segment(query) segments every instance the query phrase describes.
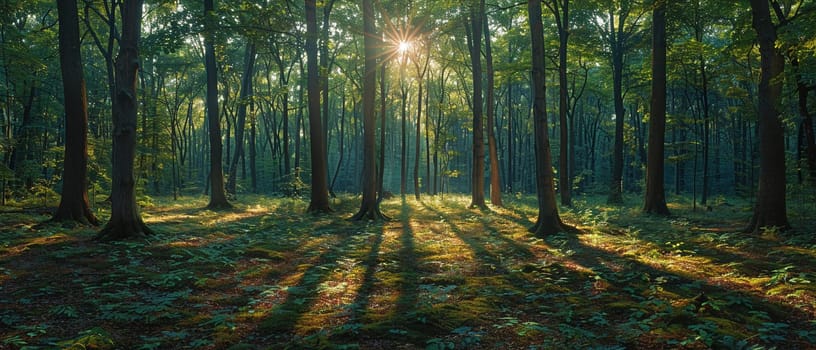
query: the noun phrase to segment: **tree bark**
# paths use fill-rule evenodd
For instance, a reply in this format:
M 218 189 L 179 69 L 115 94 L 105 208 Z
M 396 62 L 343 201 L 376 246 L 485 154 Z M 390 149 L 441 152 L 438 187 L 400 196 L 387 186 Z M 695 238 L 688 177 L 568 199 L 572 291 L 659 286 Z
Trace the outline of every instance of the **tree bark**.
M 490 198 L 491 204 L 499 207 L 503 206 L 501 195 L 501 181 L 496 137 L 495 124 L 495 74 L 493 63 L 491 37 L 489 24 L 485 15 L 483 22 L 483 26 L 485 43 L 485 53 L 487 80 L 486 93 L 486 107 L 488 148 L 490 167 Z M 481 11 L 484 16 L 484 8 L 482 7 Z
M 227 209 L 232 207 L 227 198 L 224 183 L 222 160 L 222 149 L 221 132 L 218 105 L 218 86 L 214 44 L 215 29 L 214 0 L 204 0 L 205 30 L 204 42 L 205 46 L 205 64 L 207 88 L 206 104 L 209 133 L 210 155 L 210 170 L 209 177 L 211 189 L 210 194 L 210 201 L 207 208 L 214 209 Z
M 311 200 L 306 212 L 317 213 L 331 212 L 328 196 L 328 178 L 325 151 L 325 143 L 321 115 L 319 71 L 317 56 L 317 39 L 318 35 L 316 19 L 316 5 L 315 0 L 305 0 L 305 13 L 307 29 L 306 37 L 307 67 L 307 80 L 308 102 L 311 167 Z
M 90 208 L 88 196 L 88 168 L 88 116 L 86 88 L 80 50 L 80 40 L 77 1 L 58 1 L 59 39 L 60 64 L 63 83 L 65 114 L 65 146 L 63 170 L 63 183 L 60 203 L 51 220 L 55 222 L 75 222 L 86 225 L 98 225 L 99 221 L 93 214 Z
M 760 171 L 758 191 L 753 215 L 745 231 L 758 233 L 767 228 L 775 227 L 776 229 L 785 230 L 790 228 L 786 211 L 785 146 L 784 130 L 779 109 L 782 91 L 782 81 L 780 77 L 784 69 L 784 61 L 782 55 L 775 46 L 777 35 L 775 26 L 771 19 L 768 0 L 751 0 L 752 16 L 752 23 L 758 37 L 760 56 L 761 73 L 758 98 L 758 119 Z
M 652 68 L 652 91 L 649 124 L 649 130 L 646 183 L 646 191 L 644 207 L 644 212 L 662 215 L 669 215 L 670 213 L 666 204 L 664 184 L 664 152 L 666 105 L 666 0 L 659 0 L 653 11 Z
M 622 191 L 623 183 L 623 156 L 624 126 L 625 112 L 623 103 L 622 88 L 622 79 L 624 48 L 624 35 L 623 28 L 625 15 L 618 17 L 619 22 L 616 29 L 615 22 L 615 17 L 611 11 L 609 15 L 610 29 L 610 42 L 612 58 L 613 78 L 613 95 L 615 114 L 615 129 L 612 162 L 612 170 L 609 195 L 607 200 L 609 204 L 623 204 L 623 195 Z
M 473 162 L 471 172 L 472 179 L 471 184 L 471 208 L 477 207 L 482 208 L 486 207 L 484 195 L 484 140 L 483 119 L 482 76 L 481 51 L 482 27 L 484 0 L 480 0 L 478 4 L 472 4 L 470 11 L 470 27 L 468 39 L 472 69 L 473 93 L 472 103 L 473 119 L 473 131 L 472 154 Z
M 376 66 L 377 46 L 379 42 L 374 22 L 374 11 L 372 0 L 362 0 L 363 19 L 364 47 L 365 52 L 362 102 L 363 106 L 363 154 L 362 183 L 362 197 L 360 209 L 351 219 L 356 221 L 365 219 L 372 220 L 385 219 L 384 215 L 380 211 L 377 196 L 378 183 L 377 178 L 376 153 L 376 140 L 375 136 L 376 122 L 375 104 L 376 100 Z
M 138 46 L 141 28 L 142 0 L 125 0 L 122 4 L 122 27 L 119 51 L 115 62 L 116 72 L 116 110 L 112 117 L 113 121 L 113 155 L 111 205 L 111 218 L 95 238 L 99 240 L 114 240 L 144 237 L 153 233 L 145 224 L 141 217 L 135 194 L 134 161 L 136 146 L 136 131 L 138 102 L 136 86 L 139 67 L 139 57 Z
M 559 188 L 561 204 L 565 206 L 571 206 L 571 187 L 572 183 L 570 175 L 569 164 L 569 127 L 567 119 L 567 114 L 569 107 L 568 101 L 567 62 L 567 54 L 569 31 L 569 1 L 565 0 L 554 0 L 547 3 L 551 11 L 555 17 L 559 38 L 559 128 L 560 132 L 559 167 Z
M 816 139 L 813 128 L 813 118 L 808 109 L 808 95 L 811 88 L 803 78 L 799 70 L 799 61 L 797 56 L 792 59 L 793 70 L 796 70 L 797 89 L 798 101 L 798 110 L 801 118 L 800 129 L 800 143 L 798 148 L 799 154 L 804 153 L 809 174 L 808 179 L 812 184 L 816 184 Z
M 235 149 L 231 164 L 230 164 L 228 180 L 226 188 L 227 192 L 234 196 L 236 194 L 238 161 L 243 156 L 243 145 L 247 106 L 250 102 L 253 95 L 253 86 L 252 82 L 254 74 L 254 68 L 256 52 L 256 48 L 254 43 L 250 42 L 247 44 L 244 61 L 245 67 L 244 74 L 242 78 L 242 82 L 235 129 Z
M 530 230 L 537 236 L 544 236 L 564 231 L 565 228 L 558 213 L 553 183 L 552 162 L 550 152 L 546 111 L 546 92 L 544 44 L 543 39 L 543 26 L 541 18 L 541 0 L 528 0 L 528 16 L 531 36 L 532 54 L 532 78 L 534 99 L 533 104 L 536 159 L 536 180 L 538 199 L 538 217 L 536 223 Z

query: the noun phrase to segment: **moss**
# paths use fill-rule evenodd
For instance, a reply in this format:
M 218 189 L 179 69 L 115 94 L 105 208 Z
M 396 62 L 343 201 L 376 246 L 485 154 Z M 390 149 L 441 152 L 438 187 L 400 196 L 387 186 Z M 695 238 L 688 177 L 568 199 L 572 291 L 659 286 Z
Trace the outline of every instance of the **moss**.
M 272 333 L 289 332 L 293 330 L 297 321 L 301 317 L 301 313 L 297 311 L 281 308 L 274 311 L 258 325 L 258 330 L 264 333 Z
M 728 319 L 716 317 L 701 317 L 700 320 L 708 321 L 716 325 L 716 331 L 721 334 L 733 337 L 737 339 L 743 339 L 753 335 L 744 328 L 745 325 Z
M 245 251 L 242 255 L 247 258 L 256 258 L 267 259 L 276 262 L 285 261 L 287 258 L 286 254 L 269 248 L 263 247 L 251 247 Z

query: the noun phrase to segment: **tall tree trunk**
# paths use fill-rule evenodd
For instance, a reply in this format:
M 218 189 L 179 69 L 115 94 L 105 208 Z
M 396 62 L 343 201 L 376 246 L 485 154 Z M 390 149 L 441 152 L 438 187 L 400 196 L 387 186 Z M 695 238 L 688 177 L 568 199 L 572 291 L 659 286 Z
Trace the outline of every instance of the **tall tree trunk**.
M 501 195 L 501 182 L 495 126 L 495 112 L 496 108 L 495 97 L 495 73 L 493 63 L 491 37 L 489 24 L 485 15 L 483 22 L 483 26 L 485 43 L 485 53 L 487 80 L 486 93 L 486 107 L 488 148 L 490 167 L 490 198 L 491 204 L 499 207 L 503 206 Z M 484 7 L 482 9 L 483 14 L 484 16 Z
M 708 85 L 708 77 L 705 59 L 702 51 L 699 55 L 699 60 L 701 80 L 701 104 L 703 115 L 702 160 L 703 172 L 700 204 L 706 206 L 709 195 L 710 173 L 710 156 L 711 130 L 710 111 Z M 697 36 L 698 43 L 703 41 L 703 31 L 699 30 Z
M 764 0 L 751 0 L 753 25 L 758 37 L 761 60 L 761 74 L 759 88 L 758 120 L 760 164 L 759 184 L 754 211 L 746 232 L 758 233 L 768 227 L 773 227 L 783 230 L 790 228 L 786 211 L 785 146 L 784 129 L 778 107 L 781 99 L 782 87 L 782 80 L 779 76 L 783 73 L 784 65 L 783 57 L 775 46 L 777 34 L 775 26 L 771 19 L 768 1 Z
M 615 113 L 615 129 L 612 162 L 612 170 L 608 203 L 613 204 L 623 204 L 623 199 L 622 189 L 623 185 L 623 157 L 624 125 L 625 113 L 622 94 L 622 78 L 624 49 L 623 40 L 623 18 L 619 18 L 619 23 L 615 29 L 615 17 L 611 11 L 609 16 L 610 26 L 610 36 L 613 38 L 610 40 L 612 55 L 613 81 L 613 94 Z
M 329 186 L 329 192 L 332 197 L 335 197 L 334 191 L 334 187 L 341 168 L 344 156 L 344 142 L 345 134 L 344 130 L 345 120 L 345 103 L 346 95 L 344 91 L 341 100 L 341 111 L 339 125 L 339 131 L 338 138 L 339 148 L 338 146 L 339 155 L 336 168 L 333 176 Z
M 470 207 L 486 207 L 484 195 L 484 146 L 483 113 L 482 82 L 481 47 L 482 31 L 482 23 L 484 10 L 484 0 L 482 0 L 477 3 L 471 4 L 470 15 L 470 25 L 468 39 L 472 69 L 473 93 L 472 103 L 473 117 L 473 131 L 472 154 L 473 162 L 471 176 L 471 200 Z
M 333 6 L 336 0 L 325 0 L 322 5 L 323 11 L 320 43 L 319 48 L 320 52 L 319 56 L 320 76 L 321 101 L 323 128 L 323 141 L 324 148 L 325 162 L 328 168 L 329 123 L 330 107 L 331 101 L 329 97 L 329 79 L 332 63 L 329 59 L 329 47 L 330 17 Z
M 387 107 L 386 102 L 387 102 L 386 71 L 387 60 L 382 60 L 380 71 L 380 139 L 378 181 L 378 201 L 381 202 L 384 197 L 384 180 L 385 158 L 386 134 L 386 111 Z
M 230 165 L 228 180 L 226 188 L 227 192 L 234 196 L 236 194 L 237 172 L 238 161 L 243 156 L 243 143 L 247 106 L 252 98 L 253 94 L 252 82 L 254 74 L 254 69 L 256 50 L 255 44 L 250 41 L 246 46 L 244 62 L 244 72 L 238 104 L 237 119 L 235 129 L 235 147 L 234 156 Z
M 646 181 L 646 191 L 644 207 L 644 212 L 662 215 L 669 215 L 670 213 L 666 205 L 664 183 L 664 151 L 666 104 L 666 0 L 658 0 L 653 12 L 652 65 L 652 92 L 649 124 L 648 155 Z
M 816 184 L 816 137 L 814 136 L 813 119 L 808 109 L 808 95 L 811 87 L 803 79 L 799 69 L 799 61 L 797 56 L 792 59 L 792 66 L 796 72 L 798 103 L 798 110 L 801 118 L 800 129 L 800 144 L 798 148 L 799 152 L 805 154 L 806 163 L 809 171 L 809 179 L 811 183 Z
M 401 198 L 405 198 L 407 190 L 407 113 L 407 88 L 404 80 L 405 60 L 403 57 L 400 64 L 401 115 L 401 153 L 400 192 Z
M 315 0 L 305 0 L 305 13 L 307 29 L 306 37 L 307 67 L 307 80 L 309 125 L 311 164 L 311 200 L 306 212 L 321 213 L 330 212 L 328 193 L 328 178 L 325 150 L 325 141 L 323 137 L 323 127 L 321 117 L 319 70 L 317 56 L 317 39 L 318 35 L 316 19 L 316 5 Z
M 256 146 L 257 122 L 255 112 L 255 104 L 253 101 L 250 105 L 250 129 L 249 142 L 250 174 L 251 188 L 253 193 L 258 193 L 257 178 L 257 150 Z
M 112 170 L 111 218 L 95 238 L 101 240 L 115 240 L 146 236 L 153 233 L 144 223 L 141 217 L 135 194 L 134 161 L 136 146 L 136 131 L 138 102 L 136 86 L 139 67 L 139 57 L 138 46 L 141 28 L 142 0 L 125 0 L 122 4 L 122 27 L 119 51 L 115 62 L 116 72 L 117 110 L 113 116 L 113 150 L 114 158 Z
M 537 0 L 528 0 L 528 15 L 531 35 L 532 55 L 532 79 L 534 99 L 533 111 L 535 140 L 536 166 L 536 183 L 538 198 L 538 216 L 536 224 L 529 230 L 539 236 L 544 236 L 565 230 L 565 226 L 561 221 L 556 202 L 553 181 L 552 164 L 549 142 L 546 109 L 546 80 L 543 32 L 543 26 L 541 18 L 541 2 Z
M 565 0 L 554 0 L 546 2 L 555 17 L 559 38 L 559 128 L 560 132 L 559 167 L 559 186 L 561 204 L 565 206 L 571 206 L 571 180 L 569 168 L 569 126 L 567 120 L 568 105 L 567 76 L 567 54 L 569 31 L 569 1 Z
M 415 198 L 418 202 L 420 199 L 420 185 L 419 172 L 420 156 L 421 136 L 421 132 L 420 128 L 421 124 L 422 107 L 424 90 L 424 81 L 423 79 L 424 71 L 421 72 L 418 66 L 418 74 L 417 78 L 418 82 L 417 109 L 416 122 L 415 145 L 415 155 L 413 171 L 413 181 Z
M 218 105 L 218 87 L 217 70 L 215 58 L 214 39 L 216 27 L 216 16 L 214 12 L 214 0 L 204 0 L 205 30 L 204 42 L 205 46 L 205 65 L 207 86 L 206 105 L 209 133 L 210 155 L 210 164 L 209 179 L 211 188 L 210 193 L 210 201 L 207 207 L 211 209 L 225 209 L 233 207 L 227 199 L 224 185 L 221 132 Z
M 374 11 L 372 0 L 362 0 L 364 35 L 364 48 L 365 52 L 362 102 L 363 106 L 363 138 L 364 142 L 363 147 L 362 190 L 362 199 L 359 211 L 353 216 L 351 220 L 361 220 L 365 219 L 372 220 L 385 218 L 380 211 L 377 195 L 376 138 L 375 139 L 376 123 L 375 103 L 376 93 L 376 57 L 378 52 L 376 48 L 379 42 L 374 23 Z
M 51 220 L 57 222 L 71 221 L 86 225 L 98 225 L 99 221 L 93 214 L 90 208 L 87 189 L 88 185 L 87 169 L 88 159 L 88 118 L 86 88 L 80 50 L 80 43 L 78 11 L 76 1 L 58 1 L 59 39 L 60 64 L 63 83 L 65 114 L 65 146 L 63 170 L 63 183 L 60 203 Z

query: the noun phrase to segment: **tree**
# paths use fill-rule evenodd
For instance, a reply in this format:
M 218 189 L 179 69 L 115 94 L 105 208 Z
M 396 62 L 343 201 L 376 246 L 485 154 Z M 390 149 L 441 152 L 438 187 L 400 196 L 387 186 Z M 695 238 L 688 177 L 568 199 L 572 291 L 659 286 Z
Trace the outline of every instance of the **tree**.
M 481 50 L 482 28 L 482 23 L 484 12 L 484 0 L 480 0 L 471 4 L 470 13 L 470 26 L 468 29 L 468 44 L 472 68 L 473 94 L 472 102 L 473 122 L 473 132 L 472 151 L 473 163 L 471 171 L 471 200 L 470 207 L 486 207 L 484 195 L 484 144 L 483 115 Z
M 235 134 L 235 151 L 229 169 L 229 175 L 226 188 L 227 192 L 233 195 L 236 195 L 237 173 L 238 163 L 243 154 L 243 145 L 247 106 L 252 98 L 253 94 L 252 79 L 253 81 L 256 50 L 255 44 L 250 40 L 246 46 L 244 62 L 244 73 L 242 79 L 236 125 Z
M 643 13 L 633 14 L 632 0 L 623 0 L 618 3 L 612 3 L 606 13 L 607 19 L 601 29 L 610 51 L 613 82 L 613 97 L 615 117 L 615 127 L 610 188 L 608 199 L 609 204 L 619 204 L 623 202 L 623 175 L 624 161 L 623 157 L 624 139 L 624 126 L 625 112 L 623 96 L 623 79 L 624 59 L 633 37 L 636 32 L 636 25 Z M 634 19 L 629 18 L 634 15 Z
M 221 127 L 218 105 L 218 82 L 214 43 L 216 28 L 216 17 L 214 13 L 214 0 L 204 0 L 204 18 L 205 22 L 204 49 L 207 88 L 206 97 L 206 105 L 209 133 L 210 155 L 210 201 L 207 207 L 211 209 L 227 209 L 232 207 L 227 198 L 224 183 L 222 153 Z
M 489 22 L 485 16 L 483 23 L 484 29 L 486 71 L 487 75 L 486 84 L 486 109 L 488 148 L 490 167 L 490 196 L 491 204 L 498 206 L 502 206 L 501 191 L 501 183 L 495 126 L 495 85 L 494 81 L 495 73 L 493 65 L 492 47 Z
M 648 156 L 647 165 L 645 202 L 643 210 L 648 213 L 663 215 L 669 215 L 670 213 L 666 204 L 664 185 L 664 152 L 666 105 L 666 0 L 657 0 L 653 12 L 652 69 L 652 92 L 649 122 Z
M 376 140 L 375 136 L 376 124 L 375 102 L 376 98 L 376 77 L 377 65 L 376 58 L 377 52 L 376 48 L 380 41 L 374 23 L 374 12 L 372 0 L 362 0 L 363 20 L 364 49 L 365 55 L 362 104 L 363 102 L 363 160 L 362 181 L 362 197 L 360 209 L 351 219 L 356 220 L 368 219 L 373 220 L 386 218 L 380 211 L 377 195 L 378 187 L 376 157 Z
M 142 0 L 125 0 L 121 5 L 122 28 L 119 49 L 115 63 L 116 73 L 116 108 L 113 115 L 113 159 L 111 191 L 111 218 L 95 238 L 102 240 L 114 240 L 141 237 L 152 234 L 152 230 L 145 225 L 141 217 L 135 194 L 134 162 L 136 147 L 136 133 L 138 102 L 136 86 L 139 67 L 139 56 L 138 45 L 141 34 Z
M 761 73 L 758 94 L 758 121 L 760 170 L 759 171 L 759 185 L 753 215 L 745 231 L 757 233 L 768 227 L 773 227 L 783 230 L 790 228 L 787 217 L 786 204 L 785 155 L 785 139 L 782 115 L 779 109 L 782 92 L 782 82 L 780 78 L 784 68 L 784 58 L 776 47 L 777 31 L 771 18 L 768 0 L 751 0 L 752 24 L 756 32 L 759 45 Z
M 320 86 L 317 56 L 317 39 L 318 35 L 316 19 L 316 5 L 315 0 L 305 0 L 305 13 L 307 30 L 306 35 L 307 71 L 307 80 L 310 146 L 311 156 L 311 200 L 307 212 L 317 213 L 322 212 L 330 212 L 328 196 L 328 177 L 325 151 L 325 141 L 323 137 L 323 127 L 320 114 Z
M 544 236 L 564 231 L 565 227 L 559 216 L 554 192 L 552 166 L 548 133 L 546 109 L 546 78 L 543 33 L 543 24 L 541 18 L 541 0 L 527 0 L 528 12 L 532 50 L 532 79 L 534 100 L 533 105 L 534 131 L 535 135 L 536 175 L 536 182 L 538 201 L 538 216 L 536 224 L 529 230 L 539 236 Z
M 567 206 L 571 206 L 571 181 L 568 152 L 569 150 L 569 133 L 567 121 L 567 114 L 569 107 L 567 85 L 568 87 L 567 74 L 567 56 L 568 40 L 570 32 L 569 23 L 569 0 L 552 0 L 545 2 L 555 17 L 559 38 L 559 121 L 560 137 L 559 160 L 559 187 L 561 204 Z
M 91 211 L 88 198 L 88 168 L 88 118 L 86 88 L 80 50 L 79 22 L 77 4 L 76 0 L 58 1 L 60 64 L 62 74 L 65 111 L 65 146 L 63 170 L 63 180 L 60 204 L 51 220 L 56 222 L 65 221 L 72 221 L 84 224 L 98 225 L 99 221 Z

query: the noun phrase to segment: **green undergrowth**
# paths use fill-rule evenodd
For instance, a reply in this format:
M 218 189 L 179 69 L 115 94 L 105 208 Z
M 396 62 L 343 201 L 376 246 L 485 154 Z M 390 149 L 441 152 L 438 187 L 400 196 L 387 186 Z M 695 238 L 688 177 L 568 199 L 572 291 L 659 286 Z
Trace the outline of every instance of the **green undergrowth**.
M 147 240 L 104 243 L 92 241 L 94 229 L 41 224 L 48 216 L 24 212 L 0 214 L 0 348 L 145 349 L 253 349 L 257 348 L 382 349 L 493 349 L 652 349 L 675 348 L 704 349 L 808 349 L 816 342 L 816 240 L 805 226 L 785 233 L 769 227 L 760 236 L 740 233 L 750 212 L 748 203 L 720 198 L 696 210 L 684 197 L 672 198 L 671 218 L 643 215 L 635 198 L 618 208 L 606 205 L 603 198 L 578 198 L 572 208 L 562 208 L 562 218 L 577 230 L 539 238 L 527 233 L 536 216 L 535 197 L 505 197 L 505 208 L 468 209 L 469 199 L 463 196 L 424 197 L 422 201 L 394 199 L 383 201 L 382 210 L 394 220 L 387 222 L 354 222 L 347 220 L 357 209 L 360 198 L 346 195 L 333 200 L 333 214 L 305 215 L 306 201 L 243 195 L 231 211 L 205 211 L 206 198 L 155 198 L 142 210 L 145 221 L 158 233 Z

